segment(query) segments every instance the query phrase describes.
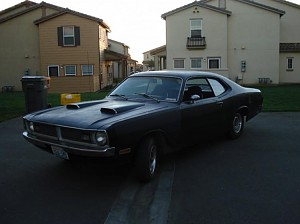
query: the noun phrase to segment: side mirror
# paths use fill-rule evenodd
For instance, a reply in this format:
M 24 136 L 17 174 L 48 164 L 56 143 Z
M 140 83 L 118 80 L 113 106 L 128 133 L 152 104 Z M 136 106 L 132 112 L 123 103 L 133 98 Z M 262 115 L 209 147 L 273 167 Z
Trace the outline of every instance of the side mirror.
M 195 94 L 191 96 L 191 100 L 194 101 L 202 99 L 201 98 L 199 95 Z
M 195 94 L 191 96 L 190 99 L 190 100 L 184 102 L 188 104 L 192 104 L 196 101 L 201 99 L 201 97 L 199 95 Z

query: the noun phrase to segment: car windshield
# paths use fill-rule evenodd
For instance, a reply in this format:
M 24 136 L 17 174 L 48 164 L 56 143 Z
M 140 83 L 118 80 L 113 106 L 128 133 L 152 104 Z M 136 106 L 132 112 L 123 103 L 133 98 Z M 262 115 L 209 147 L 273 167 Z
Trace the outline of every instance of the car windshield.
M 182 83 L 182 80 L 178 78 L 168 77 L 158 77 L 134 76 L 130 77 L 118 86 L 114 91 L 110 93 L 110 96 L 116 96 L 121 98 L 132 99 L 142 99 L 140 98 L 158 101 L 167 101 L 176 102 L 179 97 L 180 88 Z

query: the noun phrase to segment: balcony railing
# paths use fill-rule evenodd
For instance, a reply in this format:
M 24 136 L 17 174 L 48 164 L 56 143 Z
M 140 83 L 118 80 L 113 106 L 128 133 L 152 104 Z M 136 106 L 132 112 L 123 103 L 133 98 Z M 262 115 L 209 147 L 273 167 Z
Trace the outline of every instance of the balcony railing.
M 300 43 L 280 43 L 280 52 L 300 52 Z
M 206 47 L 206 42 L 205 37 L 196 37 L 198 38 L 192 37 L 188 37 L 187 39 L 187 43 L 186 45 L 187 49 L 205 49 Z

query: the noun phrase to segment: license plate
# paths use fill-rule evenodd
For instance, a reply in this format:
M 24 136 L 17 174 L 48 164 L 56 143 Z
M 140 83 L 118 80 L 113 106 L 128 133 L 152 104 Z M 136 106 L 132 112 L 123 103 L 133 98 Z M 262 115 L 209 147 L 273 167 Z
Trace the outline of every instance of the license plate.
M 62 148 L 54 146 L 51 146 L 52 151 L 54 155 L 60 158 L 67 160 L 69 160 L 69 157 L 67 152 L 65 152 Z

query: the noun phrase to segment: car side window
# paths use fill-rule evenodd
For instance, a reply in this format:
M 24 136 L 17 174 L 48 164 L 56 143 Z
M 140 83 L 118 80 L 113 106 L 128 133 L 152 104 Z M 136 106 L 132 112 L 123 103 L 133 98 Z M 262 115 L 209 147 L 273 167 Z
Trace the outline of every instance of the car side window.
M 187 81 L 185 87 L 184 98 L 183 96 L 183 101 L 187 101 L 191 100 L 191 96 L 194 95 L 199 95 L 201 100 L 202 99 L 209 98 L 214 96 L 213 90 L 212 89 L 209 83 L 206 78 L 192 78 L 188 80 Z
M 220 95 L 226 91 L 225 87 L 217 80 L 215 79 L 208 79 L 208 81 L 211 86 L 211 87 L 213 90 L 215 96 L 219 96 Z

